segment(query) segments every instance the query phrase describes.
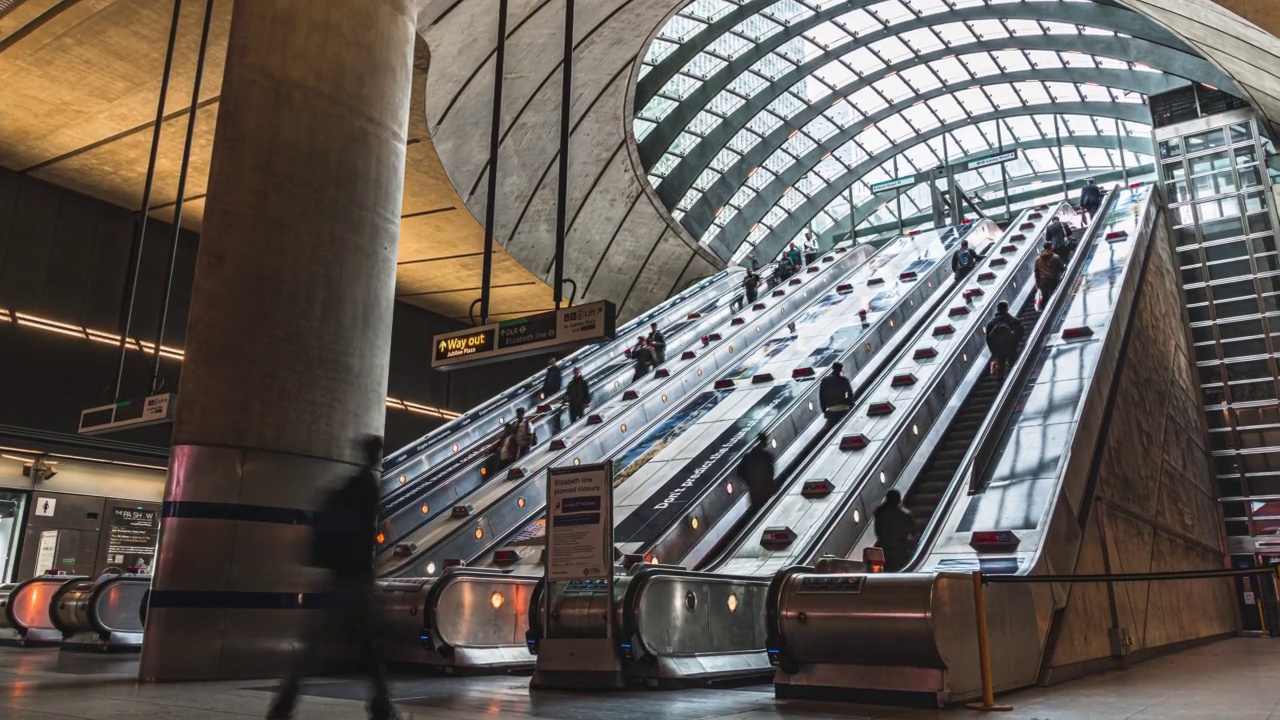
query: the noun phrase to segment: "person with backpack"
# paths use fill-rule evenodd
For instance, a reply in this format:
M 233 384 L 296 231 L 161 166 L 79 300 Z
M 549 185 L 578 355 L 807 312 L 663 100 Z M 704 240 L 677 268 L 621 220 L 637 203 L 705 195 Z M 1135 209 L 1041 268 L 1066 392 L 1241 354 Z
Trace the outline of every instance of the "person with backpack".
M 752 513 L 758 512 L 771 498 L 776 488 L 775 477 L 774 457 L 768 446 L 767 436 L 762 432 L 738 466 L 737 473 L 748 488 Z
M 517 459 L 518 451 L 514 424 L 509 422 L 503 425 L 503 430 L 496 445 L 495 452 L 497 460 L 495 470 L 504 469 Z
M 745 298 L 745 304 L 750 305 L 754 304 L 757 299 L 759 281 L 759 277 L 754 270 L 748 270 L 744 278 L 743 283 Z
M 553 435 L 557 435 L 562 431 L 561 418 L 561 407 L 552 403 L 553 398 L 562 390 L 562 371 L 557 364 L 558 358 L 555 356 L 548 358 L 546 372 L 540 394 L 542 399 L 552 406 L 550 412 L 550 418 Z
M 583 416 L 591 398 L 589 385 L 583 376 L 580 368 L 574 368 L 573 378 L 569 382 L 566 394 L 569 407 L 569 415 L 571 423 L 575 422 Z
M 309 564 L 327 571 L 329 575 L 320 594 L 324 608 L 309 621 L 295 649 L 293 658 L 267 714 L 268 720 L 283 720 L 292 717 L 304 678 L 316 668 L 317 649 L 330 633 L 337 632 L 357 647 L 361 672 L 367 676 L 374 692 L 367 708 L 370 720 L 390 720 L 395 717 L 374 637 L 372 603 L 379 495 L 378 486 L 382 456 L 382 438 L 370 435 L 360 441 L 361 467 L 356 473 L 329 494 L 314 517 Z
M 1095 178 L 1089 178 L 1086 183 L 1082 188 L 1080 198 L 1080 207 L 1086 213 L 1087 221 L 1091 222 L 1096 215 L 1101 205 L 1103 197 L 1102 189 L 1096 183 Z
M 834 426 L 838 420 L 848 412 L 853 402 L 853 392 L 849 380 L 843 376 L 843 367 L 842 363 L 837 362 L 832 364 L 830 373 L 821 380 L 819 391 L 820 405 L 826 419 L 828 429 Z
M 884 572 L 900 572 L 909 562 L 914 542 L 915 528 L 914 521 L 910 513 L 902 504 L 901 492 L 889 489 L 884 500 L 874 512 L 874 529 L 877 545 L 884 553 Z
M 525 416 L 525 408 L 516 408 L 516 419 L 513 428 L 516 450 L 516 459 L 524 457 L 536 442 L 536 436 L 529 421 Z
M 1050 221 L 1045 230 L 1045 239 L 1047 243 L 1051 244 L 1053 251 L 1059 256 L 1064 264 L 1069 260 L 1071 250 L 1070 243 L 1070 234 L 1068 226 L 1061 222 L 1060 218 L 1055 216 Z
M 1041 253 L 1037 258 L 1034 270 L 1036 284 L 1041 296 L 1040 308 L 1043 308 L 1059 285 L 1065 270 L 1064 260 L 1055 251 L 1052 241 L 1047 240 Z
M 953 255 L 951 264 L 953 272 L 957 281 L 961 280 L 971 272 L 976 267 L 978 262 L 982 257 L 977 251 L 971 248 L 966 240 L 962 240 L 959 247 Z
M 631 356 L 634 366 L 633 382 L 637 381 L 646 375 L 654 366 L 656 361 L 656 357 L 652 349 L 648 346 L 648 342 L 644 336 L 640 336 L 636 346 L 631 349 Z
M 1024 326 L 1018 318 L 1010 314 L 1008 302 L 1002 300 L 997 305 L 997 312 L 985 329 L 987 345 L 993 357 L 993 374 L 1003 380 L 1016 358 L 1019 345 L 1025 332 Z
M 666 346 L 665 337 L 656 323 L 651 323 L 651 331 L 646 339 L 655 356 L 655 366 L 661 366 L 665 361 L 665 352 Z

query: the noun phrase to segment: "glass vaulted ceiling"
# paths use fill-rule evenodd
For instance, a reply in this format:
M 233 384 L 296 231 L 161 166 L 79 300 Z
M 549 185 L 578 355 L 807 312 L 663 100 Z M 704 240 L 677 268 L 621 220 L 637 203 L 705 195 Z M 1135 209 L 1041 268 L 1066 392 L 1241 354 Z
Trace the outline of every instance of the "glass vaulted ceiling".
M 679 222 L 724 260 L 738 261 L 753 252 L 763 262 L 807 231 L 847 230 L 851 214 L 857 226 L 896 222 L 898 201 L 891 192 L 877 196 L 869 190 L 874 183 L 1005 149 L 1021 149 L 1019 161 L 1005 165 L 964 173 L 957 182 L 1003 212 L 1004 182 L 1012 195 L 1060 193 L 1064 175 L 1075 188 L 1084 177 L 1128 170 L 1130 177 L 1151 172 L 1152 156 L 1145 96 L 1192 82 L 1230 83 L 1176 38 L 1139 15 L 1107 3 L 1074 0 L 696 0 L 669 20 L 650 46 L 638 79 L 634 131 L 650 183 Z M 900 198 L 904 218 L 929 213 L 928 187 L 918 186 Z

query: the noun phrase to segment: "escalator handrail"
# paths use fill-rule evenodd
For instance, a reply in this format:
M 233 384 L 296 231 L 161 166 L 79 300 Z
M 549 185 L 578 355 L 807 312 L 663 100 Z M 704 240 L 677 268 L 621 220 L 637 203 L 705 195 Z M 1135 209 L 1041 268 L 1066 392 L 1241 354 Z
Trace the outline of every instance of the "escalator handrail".
M 985 417 L 951 481 L 916 543 L 916 549 L 906 567 L 906 572 L 917 567 L 930 548 L 947 512 L 963 486 L 969 495 L 979 492 L 977 482 L 984 474 L 1002 439 L 1004 429 L 1018 405 L 1014 400 L 1020 397 L 1051 335 L 1049 331 L 1058 320 L 1072 294 L 1070 290 L 1078 280 L 1079 273 L 1118 194 L 1114 187 L 1107 195 L 1068 263 L 1058 287 L 1044 305 L 1021 353 L 995 398 L 991 409 Z

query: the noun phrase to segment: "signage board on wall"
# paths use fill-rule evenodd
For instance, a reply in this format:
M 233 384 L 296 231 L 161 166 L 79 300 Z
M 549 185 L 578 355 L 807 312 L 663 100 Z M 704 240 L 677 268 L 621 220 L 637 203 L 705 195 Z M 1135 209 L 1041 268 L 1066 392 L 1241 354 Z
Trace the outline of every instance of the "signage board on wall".
M 35 575 L 45 574 L 54 568 L 59 534 L 57 530 L 41 531 L 35 570 Z
M 108 529 L 107 554 L 107 565 L 122 570 L 136 570 L 149 573 L 153 566 L 159 536 L 159 519 L 157 510 L 138 508 L 116 507 L 111 510 Z
M 57 500 L 54 498 L 42 497 L 38 497 L 34 509 L 34 515 L 44 517 L 52 517 L 55 515 Z
M 483 364 L 495 361 L 568 348 L 587 343 L 613 339 L 615 334 L 616 308 L 609 301 L 599 301 L 499 322 L 433 337 L 432 367 L 442 370 Z
M 548 581 L 611 579 L 613 570 L 612 463 L 606 463 L 549 469 L 547 497 L 548 519 L 546 527 L 546 574 Z

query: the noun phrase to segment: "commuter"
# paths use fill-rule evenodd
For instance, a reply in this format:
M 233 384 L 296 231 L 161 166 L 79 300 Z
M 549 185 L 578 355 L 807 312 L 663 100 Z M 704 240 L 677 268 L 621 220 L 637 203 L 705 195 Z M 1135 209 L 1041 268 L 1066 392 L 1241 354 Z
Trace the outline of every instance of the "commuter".
M 759 272 L 759 262 L 753 254 L 750 259 L 750 270 L 753 272 Z
M 914 541 L 915 527 L 911 514 L 902 504 L 901 492 L 889 489 L 884 500 L 874 512 L 874 528 L 877 546 L 883 550 L 885 563 L 884 572 L 898 572 L 905 568 L 910 559 Z
M 758 286 L 759 282 L 759 277 L 754 270 L 749 270 L 744 278 L 743 285 L 746 304 L 754 304 L 757 299 Z
M 795 270 L 802 266 L 802 255 L 800 250 L 794 242 L 792 242 L 787 253 L 787 258 Z
M 547 403 L 552 405 L 550 412 L 550 418 L 553 434 L 557 435 L 562 431 L 561 416 L 561 407 L 553 402 L 553 398 L 562 390 L 562 371 L 557 364 L 558 357 L 553 356 L 548 359 L 546 373 L 541 391 L 541 396 Z
M 811 232 L 806 232 L 805 241 L 803 245 L 804 255 L 804 260 L 806 265 L 810 265 L 816 262 L 818 252 L 818 244 L 813 238 Z
M 575 368 L 566 392 L 569 408 L 570 423 L 575 422 L 583 416 L 591 398 L 589 385 L 583 376 L 580 368 Z
M 819 389 L 819 397 L 821 408 L 826 419 L 826 425 L 829 430 L 849 411 L 853 401 L 853 392 L 849 380 L 843 376 L 843 368 L 842 363 L 837 362 L 832 364 L 830 373 L 822 379 Z
M 1065 270 L 1065 265 L 1061 257 L 1055 253 L 1052 241 L 1045 241 L 1043 250 L 1036 260 L 1034 268 L 1036 284 L 1041 296 L 1040 306 L 1042 310 L 1059 285 Z
M 525 408 L 516 408 L 516 419 L 513 427 L 516 450 L 516 458 L 523 458 L 537 441 L 536 435 L 525 415 Z
M 987 345 L 993 357 L 992 374 L 1002 379 L 1006 376 L 1014 361 L 1025 330 L 1020 320 L 1009 312 L 1008 302 L 1000 301 L 997 306 L 997 312 L 985 329 Z
M 1092 221 L 1101 205 L 1103 196 L 1101 188 L 1097 185 L 1095 179 L 1089 178 L 1081 190 L 1080 201 L 1080 206 L 1087 216 L 1087 221 Z
M 659 328 L 657 323 L 651 323 L 651 331 L 647 337 L 647 341 L 655 356 L 655 366 L 661 366 L 665 361 L 665 352 L 666 348 L 665 337 Z
M 1068 226 L 1062 223 L 1060 218 L 1055 216 L 1050 221 L 1045 231 L 1045 240 L 1052 245 L 1053 252 L 1057 254 L 1064 264 L 1069 261 L 1071 249 L 1070 244 L 1070 232 Z
M 513 423 L 505 423 L 503 427 L 503 431 L 496 445 L 496 454 L 498 462 L 496 463 L 495 470 L 500 470 L 510 465 L 518 457 L 518 449 L 516 437 L 515 427 Z
M 772 496 L 776 488 L 775 477 L 774 457 L 768 446 L 767 436 L 762 432 L 738 466 L 737 473 L 749 490 L 751 510 L 753 514 L 761 509 Z
M 794 268 L 789 255 L 784 255 L 771 279 L 771 287 L 781 283 L 789 278 L 793 273 Z
M 376 436 L 368 436 L 361 441 L 361 468 L 339 488 L 330 492 L 316 516 L 312 534 L 309 564 L 329 571 L 321 594 L 323 610 L 313 619 L 309 620 L 296 646 L 288 669 L 267 714 L 267 718 L 283 720 L 292 717 L 304 677 L 319 669 L 316 660 L 319 648 L 333 631 L 357 647 L 361 672 L 369 679 L 373 692 L 368 708 L 370 720 L 389 720 L 395 717 L 374 638 L 375 629 L 372 620 L 372 595 L 374 588 L 374 559 L 379 496 L 378 479 L 382 456 L 382 439 Z
M 971 248 L 966 240 L 962 240 L 959 247 L 952 257 L 952 268 L 957 281 L 961 280 L 969 274 L 976 266 L 978 262 L 982 257 L 977 251 Z
M 631 355 L 634 365 L 634 369 L 633 382 L 639 380 L 651 370 L 654 366 L 656 361 L 656 357 L 653 351 L 648 345 L 646 338 L 643 336 L 639 336 L 638 343 L 631 351 Z

